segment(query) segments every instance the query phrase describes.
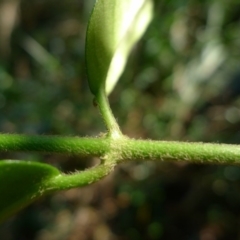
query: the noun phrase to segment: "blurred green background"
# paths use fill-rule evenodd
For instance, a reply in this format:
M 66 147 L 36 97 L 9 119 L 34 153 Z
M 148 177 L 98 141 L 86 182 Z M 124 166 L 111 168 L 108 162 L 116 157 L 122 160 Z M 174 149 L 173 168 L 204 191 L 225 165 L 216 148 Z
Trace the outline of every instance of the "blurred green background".
M 154 18 L 145 35 L 132 52 L 125 71 L 110 98 L 112 108 L 124 133 L 130 137 L 172 140 L 235 143 L 240 143 L 240 4 L 238 0 L 155 0 Z M 61 192 L 45 198 L 33 204 L 0 227 L 0 238 L 4 240 L 135 240 L 141 239 L 196 240 L 223 240 L 240 239 L 240 168 L 236 166 L 211 166 L 180 163 L 142 163 L 136 162 L 119 165 L 115 172 L 100 182 L 88 187 Z M 105 130 L 97 110 L 92 103 L 92 96 L 88 88 L 84 57 L 86 25 L 95 0 L 0 0 L 0 131 L 6 133 L 94 136 Z M 27 153 L 1 153 L 1 159 L 12 158 L 47 162 L 58 167 L 65 172 L 70 172 L 88 167 L 95 163 L 98 159 L 81 159 L 77 156 L 69 156 Z

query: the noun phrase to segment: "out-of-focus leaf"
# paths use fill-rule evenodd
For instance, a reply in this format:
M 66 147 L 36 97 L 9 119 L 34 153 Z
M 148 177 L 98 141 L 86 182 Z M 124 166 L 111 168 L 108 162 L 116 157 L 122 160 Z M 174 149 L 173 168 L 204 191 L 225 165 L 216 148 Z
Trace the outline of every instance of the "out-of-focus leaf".
M 139 39 L 141 37 L 152 18 L 152 11 L 153 5 L 152 0 L 98 0 L 95 5 L 88 25 L 86 45 L 86 59 L 89 82 L 92 93 L 96 95 L 100 89 L 105 88 L 108 95 L 111 92 L 119 78 L 125 66 L 127 58 L 133 46 Z
M 20 161 L 10 160 L 2 160 L 0 163 L 0 222 L 4 220 L 8 217 L 25 207 L 35 200 L 40 197 L 48 191 L 46 184 L 50 179 L 61 174 L 57 169 L 49 165 L 35 162 Z

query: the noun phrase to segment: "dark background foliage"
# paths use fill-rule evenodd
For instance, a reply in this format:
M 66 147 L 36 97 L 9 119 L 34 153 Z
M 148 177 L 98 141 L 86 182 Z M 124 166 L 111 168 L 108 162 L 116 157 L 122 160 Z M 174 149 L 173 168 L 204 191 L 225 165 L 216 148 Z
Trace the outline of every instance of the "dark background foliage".
M 240 142 L 240 71 L 239 67 L 240 55 L 240 4 L 238 0 L 185 1 L 181 0 L 155 0 L 154 19 L 143 38 L 137 45 L 130 56 L 126 70 L 110 98 L 112 108 L 124 133 L 130 137 L 172 140 L 235 143 Z M 127 240 L 150 239 L 219 240 L 240 239 L 240 170 L 238 166 L 210 166 L 180 163 L 142 163 L 136 162 L 119 165 L 115 172 L 105 179 L 93 185 L 80 189 L 74 189 L 49 196 L 33 204 L 0 227 L 0 235 L 3 240 L 51 240 L 100 239 Z M 0 0 L 0 111 L 0 131 L 6 133 L 94 136 L 105 130 L 97 110 L 92 104 L 92 96 L 88 88 L 84 57 L 84 53 L 86 26 L 94 1 L 86 0 Z M 77 156 L 47 155 L 32 153 L 1 153 L 1 159 L 12 158 L 47 162 L 58 167 L 66 173 L 91 166 L 98 159 L 81 159 Z

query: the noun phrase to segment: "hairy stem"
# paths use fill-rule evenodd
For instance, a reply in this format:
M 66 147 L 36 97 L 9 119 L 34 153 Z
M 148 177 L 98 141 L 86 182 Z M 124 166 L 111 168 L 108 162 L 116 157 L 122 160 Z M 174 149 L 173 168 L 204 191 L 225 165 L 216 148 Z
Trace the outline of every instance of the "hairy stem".
M 111 173 L 114 167 L 114 165 L 110 164 L 101 164 L 99 165 L 94 167 L 86 170 L 84 171 L 78 172 L 71 174 L 65 175 L 63 174 L 55 178 L 54 178 L 47 182 L 47 186 L 46 187 L 47 191 L 51 191 L 68 189 L 73 188 L 80 187 L 91 184 L 101 179 Z
M 103 156 L 109 149 L 109 140 L 106 138 L 89 138 L 71 137 L 49 136 L 26 135 L 8 134 L 0 134 L 0 151 L 31 151 L 52 153 L 75 154 L 83 156 Z
M 116 139 L 107 137 L 91 138 L 69 137 L 45 136 L 39 136 L 0 134 L 0 151 L 32 151 L 53 153 L 74 154 L 74 155 L 103 157 L 108 156 L 108 159 L 113 159 L 118 162 L 126 161 L 139 160 L 145 161 L 146 160 L 175 161 L 182 161 L 192 163 L 202 163 L 207 164 L 211 163 L 218 164 L 240 164 L 240 145 L 201 143 L 178 142 L 141 140 L 130 139 L 124 136 L 121 136 Z M 106 159 L 106 163 L 110 163 Z
M 181 161 L 191 163 L 216 164 L 240 164 L 240 146 L 238 145 L 223 144 L 201 143 L 178 142 L 164 141 L 157 141 L 137 140 L 129 139 L 123 148 L 122 154 L 122 160 L 134 159 L 143 160 L 147 160 L 176 161 Z

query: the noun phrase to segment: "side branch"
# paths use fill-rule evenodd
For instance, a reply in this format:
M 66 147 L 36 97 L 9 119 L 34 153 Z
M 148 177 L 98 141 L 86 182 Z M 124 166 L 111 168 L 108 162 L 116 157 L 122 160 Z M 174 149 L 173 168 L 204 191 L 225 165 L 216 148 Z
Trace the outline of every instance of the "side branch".
M 57 190 L 61 190 L 79 187 L 85 186 L 93 183 L 103 178 L 112 172 L 114 168 L 114 164 L 101 164 L 99 165 L 89 169 L 71 174 L 63 174 L 54 178 L 47 182 L 46 186 L 46 191 L 49 192 L 55 191 Z

